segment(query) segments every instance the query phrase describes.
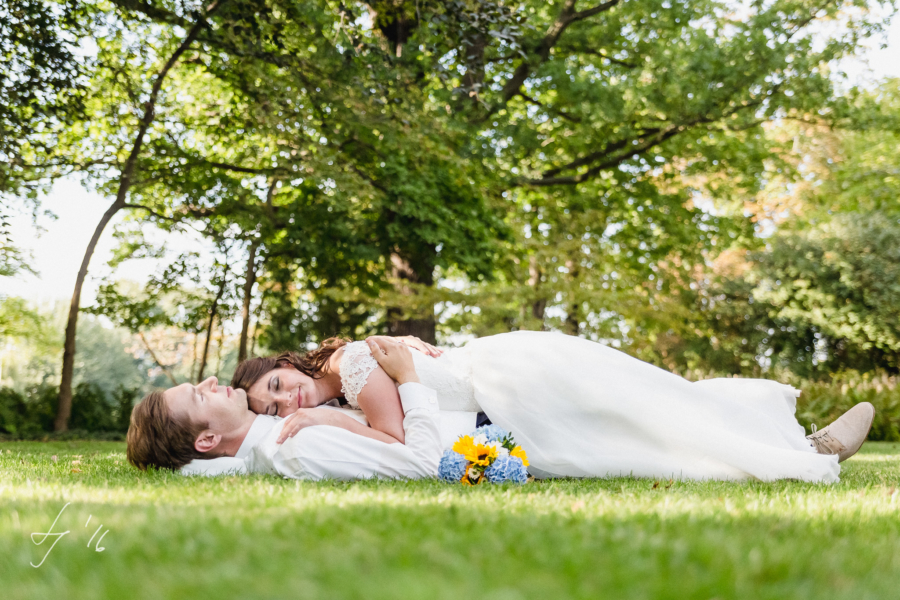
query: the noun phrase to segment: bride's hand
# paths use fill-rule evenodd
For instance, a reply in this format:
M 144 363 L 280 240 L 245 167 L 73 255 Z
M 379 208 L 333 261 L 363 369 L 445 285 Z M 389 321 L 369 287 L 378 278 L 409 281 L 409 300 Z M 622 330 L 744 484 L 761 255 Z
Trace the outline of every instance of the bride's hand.
M 385 373 L 399 385 L 409 382 L 419 382 L 410 350 L 404 345 L 390 338 L 381 338 L 371 337 L 366 339 L 373 356 Z
M 376 341 L 387 340 L 395 340 L 411 348 L 413 348 L 427 355 L 435 358 L 441 356 L 443 351 L 434 346 L 423 341 L 419 338 L 414 336 L 398 336 L 394 337 L 388 336 L 371 336 L 367 339 L 375 339 Z
M 287 417 L 276 443 L 280 444 L 289 438 L 295 435 L 304 428 L 316 425 L 325 425 L 329 424 L 330 410 L 326 409 L 318 410 L 314 409 L 301 409 Z

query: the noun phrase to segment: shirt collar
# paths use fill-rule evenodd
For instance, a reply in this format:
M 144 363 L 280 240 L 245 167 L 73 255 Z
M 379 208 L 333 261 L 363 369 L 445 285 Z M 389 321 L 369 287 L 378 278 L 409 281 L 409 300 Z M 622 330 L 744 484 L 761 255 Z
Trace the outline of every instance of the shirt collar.
M 282 420 L 280 417 L 269 415 L 257 415 L 242 443 L 235 455 L 236 458 L 243 459 L 247 457 L 255 446 L 262 442 L 264 438 L 268 435 L 278 422 Z

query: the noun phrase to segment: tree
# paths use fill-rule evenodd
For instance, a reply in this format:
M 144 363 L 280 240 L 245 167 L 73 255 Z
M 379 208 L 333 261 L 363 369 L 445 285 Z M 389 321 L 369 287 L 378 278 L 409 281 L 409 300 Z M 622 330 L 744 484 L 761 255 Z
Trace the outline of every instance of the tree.
M 311 168 L 346 195 L 373 204 L 383 217 L 377 240 L 387 273 L 408 293 L 433 286 L 437 269 L 458 269 L 475 280 L 489 275 L 498 247 L 490 242 L 503 228 L 491 222 L 492 211 L 543 203 L 518 200 L 522 188 L 533 188 L 556 204 L 569 193 L 577 205 L 591 194 L 564 191 L 587 183 L 614 184 L 679 186 L 682 192 L 662 194 L 680 206 L 697 189 L 683 179 L 660 177 L 660 172 L 694 176 L 727 174 L 736 180 L 728 189 L 755 187 L 765 159 L 772 154 L 760 125 L 775 118 L 812 116 L 827 121 L 835 116 L 833 84 L 822 66 L 855 50 L 858 37 L 878 28 L 878 20 L 864 13 L 842 21 L 840 31 L 821 48 L 813 51 L 813 22 L 833 19 L 852 3 L 779 2 L 741 7 L 739 16 L 722 3 L 607 2 L 589 6 L 569 0 L 557 3 L 520 2 L 509 8 L 492 2 L 342 4 L 339 8 L 283 2 L 256 3 L 253 24 L 229 39 L 206 37 L 209 69 L 262 108 L 249 131 L 284 139 L 284 132 L 297 130 L 293 152 L 315 161 Z M 184 19 L 154 4 L 129 7 L 162 24 Z M 727 197 L 726 190 L 700 185 L 698 190 L 716 199 Z M 674 206 L 655 202 L 651 221 L 666 220 L 658 213 Z M 359 17 L 367 12 L 374 26 L 368 29 Z M 684 233 L 702 235 L 702 230 L 688 227 Z
M 46 187 L 50 178 L 36 178 L 25 166 L 35 152 L 44 152 L 56 143 L 62 131 L 83 113 L 86 77 L 84 66 L 76 56 L 78 43 L 84 32 L 83 14 L 76 2 L 55 2 L 47 0 L 9 0 L 0 7 L 0 276 L 10 276 L 28 268 L 26 257 L 16 248 L 10 232 L 8 219 L 11 198 L 27 197 L 35 201 L 39 192 Z
M 757 374 L 767 369 L 786 369 L 805 376 L 822 376 L 844 369 L 897 371 L 896 317 L 898 273 L 894 267 L 900 199 L 900 168 L 894 149 L 900 141 L 900 106 L 897 80 L 887 80 L 871 92 L 856 94 L 838 127 L 828 128 L 810 122 L 786 122 L 768 133 L 784 150 L 780 161 L 771 165 L 766 178 L 768 183 L 754 202 L 744 205 L 768 232 L 729 250 L 691 279 L 691 286 L 665 304 L 671 318 L 658 322 L 658 337 L 644 349 L 648 356 L 663 356 L 663 361 L 725 372 Z
M 130 55 L 121 52 L 128 43 L 121 37 L 122 25 L 112 22 L 108 28 L 98 20 L 93 22 L 91 31 L 99 50 L 93 64 L 95 71 L 93 96 L 85 101 L 91 105 L 84 120 L 78 125 L 72 124 L 67 131 L 68 139 L 57 148 L 42 153 L 23 167 L 41 177 L 58 165 L 59 156 L 79 145 L 84 151 L 84 160 L 68 158 L 66 163 L 89 173 L 97 168 L 118 170 L 118 177 L 108 177 L 115 190 L 115 199 L 98 224 L 89 243 L 77 276 L 66 327 L 58 410 L 54 426 L 57 431 L 66 431 L 71 405 L 76 333 L 81 291 L 96 244 L 109 221 L 121 210 L 128 207 L 128 194 L 138 172 L 137 165 L 150 128 L 154 121 L 161 92 L 167 75 L 208 25 L 208 20 L 227 0 L 211 3 L 204 12 L 198 13 L 182 39 L 163 38 L 159 48 L 158 63 L 151 68 L 154 74 L 142 89 L 132 81 L 123 86 L 138 110 L 134 120 L 129 119 L 134 113 L 118 110 L 121 105 L 110 101 L 116 95 L 106 96 L 110 92 L 116 92 L 118 78 L 128 80 Z M 119 157 L 104 156 L 105 148 L 119 147 L 122 152 Z M 97 129 L 97 121 L 106 125 L 106 136 Z M 124 145 L 124 138 L 130 138 L 130 144 Z M 91 156 L 92 149 L 97 155 Z
M 841 105 L 825 66 L 855 50 L 859 37 L 878 28 L 879 20 L 864 12 L 841 12 L 862 2 L 789 0 L 735 7 L 720 2 L 618 1 L 602 2 L 438 2 L 308 3 L 295 0 L 231 0 L 213 16 L 160 0 L 115 0 L 110 4 L 92 4 L 91 32 L 97 43 L 89 118 L 70 128 L 60 147 L 73 165 L 116 198 L 86 254 L 79 281 L 83 281 L 93 246 L 109 218 L 121 209 L 135 209 L 148 220 L 169 227 L 194 219 L 221 233 L 233 225 L 266 265 L 259 282 L 264 298 L 303 296 L 309 310 L 302 316 L 285 301 L 277 304 L 295 346 L 325 331 L 381 328 L 433 338 L 436 286 L 442 273 L 456 273 L 477 286 L 493 278 L 513 285 L 508 296 L 527 301 L 523 326 L 553 326 L 546 318 L 561 309 L 560 325 L 572 332 L 585 332 L 592 322 L 614 323 L 632 317 L 608 315 L 598 298 L 649 298 L 671 285 L 683 285 L 691 269 L 747 227 L 734 199 L 754 195 L 774 150 L 761 125 L 782 118 L 834 121 Z M 339 234 L 318 245 L 284 245 L 285 230 L 312 232 L 283 219 L 301 199 L 313 213 L 326 215 L 320 229 Z M 69 393 L 80 285 L 73 295 L 60 398 Z M 834 20 L 836 33 L 822 45 L 814 45 L 814 21 Z M 696 206 L 700 195 L 717 204 L 717 219 Z M 534 226 L 548 244 L 528 242 L 526 226 Z M 266 200 L 273 180 L 283 184 L 275 200 Z M 516 288 L 527 270 L 528 289 Z M 649 274 L 667 279 L 648 286 Z

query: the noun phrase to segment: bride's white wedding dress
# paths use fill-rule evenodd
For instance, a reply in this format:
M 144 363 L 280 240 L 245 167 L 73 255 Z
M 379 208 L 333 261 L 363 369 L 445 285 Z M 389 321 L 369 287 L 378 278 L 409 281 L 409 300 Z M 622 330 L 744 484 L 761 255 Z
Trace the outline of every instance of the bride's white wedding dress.
M 476 339 L 461 348 L 446 350 L 439 359 L 412 352 L 421 382 L 437 391 L 441 411 L 484 411 L 492 422 L 510 431 L 528 453 L 531 473 L 537 477 L 570 476 L 579 477 L 632 476 L 691 479 L 796 479 L 814 482 L 836 482 L 840 469 L 836 456 L 817 454 L 805 438 L 805 433 L 794 417 L 798 390 L 773 381 L 746 379 L 714 379 L 693 383 L 607 346 L 564 334 L 540 332 L 517 332 Z M 377 366 L 364 342 L 347 345 L 341 365 L 345 396 L 352 406 L 369 373 Z

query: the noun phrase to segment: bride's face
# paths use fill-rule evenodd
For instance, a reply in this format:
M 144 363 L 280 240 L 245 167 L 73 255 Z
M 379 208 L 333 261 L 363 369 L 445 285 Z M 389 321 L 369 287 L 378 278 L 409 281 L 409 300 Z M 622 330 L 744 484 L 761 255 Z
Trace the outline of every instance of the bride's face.
M 283 417 L 294 413 L 300 408 L 310 408 L 318 405 L 318 386 L 316 380 L 291 367 L 280 367 L 270 371 L 254 383 L 248 390 L 248 405 L 252 411 L 259 414 L 277 415 Z

